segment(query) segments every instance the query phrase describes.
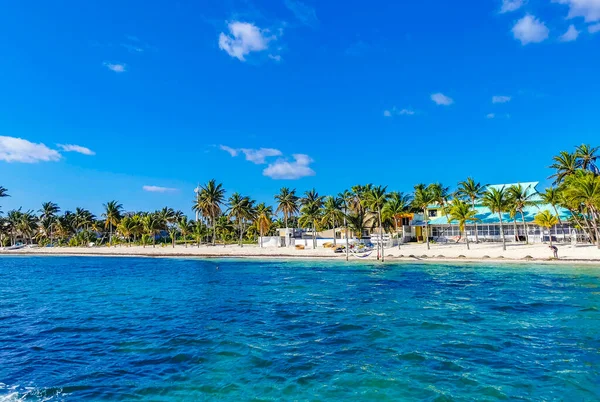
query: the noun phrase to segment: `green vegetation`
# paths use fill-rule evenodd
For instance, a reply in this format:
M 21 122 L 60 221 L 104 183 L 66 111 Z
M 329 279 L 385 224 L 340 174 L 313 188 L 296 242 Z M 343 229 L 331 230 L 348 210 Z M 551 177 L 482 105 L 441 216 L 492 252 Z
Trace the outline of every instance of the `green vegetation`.
M 178 243 L 187 246 L 192 242 L 198 246 L 202 243 L 221 244 L 237 243 L 242 248 L 244 244 L 255 243 L 259 237 L 275 235 L 280 228 L 309 228 L 315 247 L 317 231 L 342 228 L 357 239 L 372 233 L 392 233 L 399 238 L 403 229 L 402 220 L 410 213 L 423 213 L 423 238 L 429 249 L 430 239 L 427 225 L 430 209 L 436 208 L 450 221 L 459 225 L 461 239 L 464 233 L 469 247 L 466 225 L 477 226 L 476 205 L 480 204 L 490 209 L 502 223 L 504 213 L 508 213 L 516 227 L 518 218 L 526 229 L 525 210 L 539 203 L 531 188 L 519 184 L 501 188 L 484 185 L 469 177 L 458 184 L 455 192 L 439 183 L 417 184 L 412 194 L 388 192 L 386 186 L 357 185 L 335 196 L 322 196 L 314 189 L 307 191 L 299 198 L 296 190 L 284 187 L 274 197 L 274 206 L 257 202 L 248 196 L 234 193 L 226 200 L 224 186 L 213 179 L 199 187 L 191 208 L 199 216 L 197 221 L 190 220 L 184 213 L 168 207 L 152 212 L 127 212 L 116 199 L 105 203 L 100 218 L 83 208 L 62 212 L 59 206 L 52 202 L 44 202 L 38 212 L 14 209 L 3 214 L 0 207 L 0 245 L 15 245 L 18 241 L 29 244 L 68 246 L 86 246 L 91 243 L 108 245 L 127 244 L 174 246 Z M 597 153 L 600 148 L 582 144 L 572 152 L 561 151 L 552 161 L 554 185 L 540 194 L 542 202 L 550 206 L 554 214 L 544 210 L 535 217 L 534 224 L 549 228 L 564 222 L 560 218 L 559 207 L 571 212 L 569 222 L 600 248 L 600 170 L 597 163 Z M 0 186 L 0 199 L 9 196 L 7 189 Z M 506 248 L 504 226 L 500 227 L 504 248 Z M 530 242 L 526 230 L 524 242 Z M 480 240 L 475 232 L 475 242 Z

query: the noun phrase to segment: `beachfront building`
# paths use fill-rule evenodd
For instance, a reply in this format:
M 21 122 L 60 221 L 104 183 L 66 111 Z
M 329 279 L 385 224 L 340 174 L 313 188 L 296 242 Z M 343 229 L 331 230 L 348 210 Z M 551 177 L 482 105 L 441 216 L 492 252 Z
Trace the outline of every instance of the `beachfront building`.
M 582 235 L 578 233 L 570 222 L 571 215 L 569 211 L 557 206 L 555 211 L 554 206 L 543 203 L 537 188 L 539 182 L 518 183 L 526 190 L 532 204 L 524 208 L 522 217 L 519 211 L 515 213 L 506 212 L 502 214 L 502 226 L 504 230 L 506 241 L 526 241 L 526 232 L 530 242 L 541 242 L 548 241 L 551 235 L 554 241 L 577 241 Z M 466 226 L 466 230 L 469 240 L 475 240 L 476 228 L 479 242 L 491 242 L 502 241 L 500 229 L 500 220 L 497 213 L 493 213 L 479 201 L 475 205 L 477 222 Z M 432 240 L 439 242 L 456 241 L 461 235 L 457 221 L 448 222 L 448 218 L 439 205 L 432 205 L 428 208 L 429 228 L 429 235 Z M 553 214 L 557 212 L 561 222 L 549 230 L 538 226 L 534 223 L 534 217 L 546 209 Z M 514 184 L 500 184 L 487 186 L 507 189 Z

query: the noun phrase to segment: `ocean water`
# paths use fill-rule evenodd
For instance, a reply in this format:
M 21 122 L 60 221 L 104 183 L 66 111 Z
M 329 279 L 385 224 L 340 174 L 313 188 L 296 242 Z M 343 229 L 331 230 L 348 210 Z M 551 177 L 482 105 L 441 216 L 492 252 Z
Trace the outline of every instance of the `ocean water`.
M 177 259 L 46 257 L 0 257 L 0 401 L 36 400 L 267 401 L 283 400 L 316 401 L 374 400 L 378 401 L 545 400 L 591 401 L 600 399 L 600 267 L 445 265 L 386 264 L 303 261 L 299 262 Z

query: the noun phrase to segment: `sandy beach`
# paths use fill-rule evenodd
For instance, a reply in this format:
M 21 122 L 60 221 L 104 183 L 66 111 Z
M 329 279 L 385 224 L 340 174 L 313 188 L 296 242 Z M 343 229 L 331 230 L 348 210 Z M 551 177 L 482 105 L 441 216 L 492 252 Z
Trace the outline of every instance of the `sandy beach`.
M 502 245 L 493 243 L 472 244 L 469 251 L 464 244 L 432 244 L 430 250 L 423 244 L 409 244 L 385 250 L 386 261 L 464 261 L 511 262 L 584 263 L 600 265 L 600 251 L 595 245 L 558 245 L 559 260 L 551 259 L 552 253 L 547 244 L 508 244 L 506 252 L 502 250 Z M 345 259 L 345 254 L 336 254 L 330 249 L 323 248 L 299 250 L 292 248 L 263 248 L 253 245 L 246 245 L 242 247 L 235 245 L 203 245 L 197 247 L 178 245 L 174 248 L 170 246 L 145 247 L 139 246 L 128 247 L 123 245 L 112 247 L 65 247 L 25 248 L 17 250 L 0 250 L 0 255 L 73 255 L 118 256 L 177 257 L 194 257 L 217 258 L 225 257 L 240 258 L 273 258 L 290 259 L 294 258 Z M 375 250 L 368 258 L 360 259 L 351 254 L 350 260 L 376 260 L 377 254 Z

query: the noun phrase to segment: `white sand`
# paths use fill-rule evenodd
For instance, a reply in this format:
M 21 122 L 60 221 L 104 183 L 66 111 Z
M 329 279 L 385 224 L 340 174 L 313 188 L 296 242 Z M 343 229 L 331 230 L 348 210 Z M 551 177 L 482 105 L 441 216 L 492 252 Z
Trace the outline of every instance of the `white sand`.
M 236 245 L 229 245 L 225 247 L 221 245 L 211 246 L 203 245 L 199 247 L 170 246 L 144 247 L 138 246 L 128 247 L 123 245 L 114 247 L 95 247 L 91 248 L 61 247 L 29 248 L 8 251 L 0 249 L 0 255 L 93 255 L 116 256 L 141 256 L 172 257 L 176 256 L 207 257 L 239 257 L 262 258 L 326 258 L 345 259 L 345 254 L 335 254 L 332 249 L 319 248 L 315 249 L 297 250 L 293 248 L 262 248 L 252 245 L 246 245 L 242 248 Z M 462 261 L 486 261 L 509 262 L 542 261 L 549 262 L 552 253 L 547 244 L 507 244 L 507 250 L 503 252 L 501 244 L 491 243 L 471 244 L 471 250 L 467 250 L 466 245 L 462 244 L 432 244 L 430 250 L 423 244 L 409 244 L 385 250 L 385 256 L 390 261 L 410 260 L 435 261 L 457 260 Z M 566 262 L 577 262 L 590 263 L 600 266 L 600 250 L 594 245 L 582 245 L 574 246 L 557 244 L 560 261 Z M 368 259 L 375 260 L 377 255 L 375 250 Z M 359 260 L 351 254 L 350 259 Z M 534 257 L 528 260 L 527 256 Z

